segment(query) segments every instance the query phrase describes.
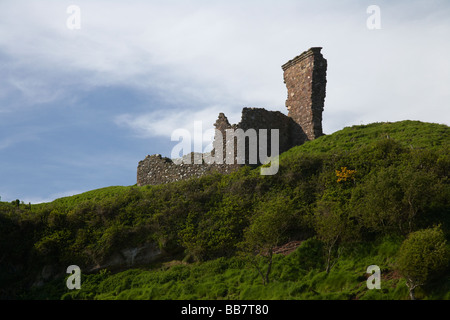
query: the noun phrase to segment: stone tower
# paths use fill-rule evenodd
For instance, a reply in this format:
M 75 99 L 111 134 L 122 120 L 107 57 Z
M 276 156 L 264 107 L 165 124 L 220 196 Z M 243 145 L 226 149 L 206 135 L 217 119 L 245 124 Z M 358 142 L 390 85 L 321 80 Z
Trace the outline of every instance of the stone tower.
M 289 112 L 287 115 L 300 125 L 308 140 L 312 140 L 323 135 L 322 126 L 322 114 L 324 107 L 324 103 L 326 88 L 326 81 L 327 61 L 320 52 L 322 47 L 313 47 L 288 62 L 282 66 L 284 73 L 284 79 L 288 92 L 288 96 L 286 102 L 286 106 Z

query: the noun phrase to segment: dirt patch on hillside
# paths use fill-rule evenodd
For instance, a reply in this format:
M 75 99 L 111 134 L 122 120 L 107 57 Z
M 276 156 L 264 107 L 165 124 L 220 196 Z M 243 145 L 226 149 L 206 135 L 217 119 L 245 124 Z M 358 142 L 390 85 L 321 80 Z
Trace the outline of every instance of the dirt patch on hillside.
M 273 253 L 276 254 L 281 254 L 285 256 L 291 253 L 297 249 L 301 244 L 304 241 L 292 241 L 280 246 L 278 246 L 274 248 Z

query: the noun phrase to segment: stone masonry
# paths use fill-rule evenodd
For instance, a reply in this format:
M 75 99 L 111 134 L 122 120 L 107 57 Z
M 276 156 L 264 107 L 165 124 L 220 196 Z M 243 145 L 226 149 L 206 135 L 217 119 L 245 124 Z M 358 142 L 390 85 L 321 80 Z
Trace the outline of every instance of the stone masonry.
M 201 164 L 194 163 L 194 153 L 191 153 L 183 158 L 191 157 L 191 164 L 182 163 L 182 158 L 172 160 L 171 158 L 163 157 L 159 154 L 153 155 L 147 155 L 145 159 L 139 162 L 137 172 L 137 186 L 151 185 L 155 185 L 184 180 L 195 177 L 199 177 L 217 172 L 224 174 L 230 173 L 240 167 L 239 165 L 216 164 L 211 164 L 204 162 Z
M 288 116 L 301 126 L 301 127 L 310 141 L 322 135 L 322 114 L 324 107 L 324 102 L 326 91 L 326 78 L 327 62 L 320 53 L 321 49 L 316 47 L 310 49 L 283 65 L 282 68 L 284 72 L 284 79 L 288 92 L 286 106 L 289 111 Z
M 225 133 L 227 129 L 242 129 L 245 133 L 250 129 L 255 129 L 257 133 L 261 129 L 267 129 L 269 135 L 267 141 L 269 156 L 271 152 L 271 144 L 270 129 L 279 129 L 279 154 L 283 153 L 293 147 L 322 136 L 322 113 L 324 108 L 327 62 L 322 56 L 320 47 L 313 47 L 283 65 L 284 79 L 288 93 L 286 104 L 288 111 L 287 116 L 278 111 L 270 111 L 260 108 L 243 108 L 241 121 L 237 124 L 230 124 L 226 116 L 221 112 L 214 126 L 222 133 L 222 141 L 215 137 L 212 152 L 205 156 L 214 156 L 220 142 L 223 146 L 223 163 L 211 163 L 204 161 L 200 164 L 194 163 L 194 153 L 184 156 L 183 160 L 191 156 L 191 164 L 183 163 L 182 159 L 171 159 L 156 155 L 148 156 L 138 164 L 137 173 L 137 186 L 162 184 L 201 176 L 215 172 L 226 174 L 234 171 L 243 165 L 236 161 L 236 142 L 234 146 L 234 163 L 226 163 L 226 146 L 230 141 Z M 246 143 L 245 164 L 254 164 L 249 159 L 249 149 L 256 146 Z
M 231 125 L 225 115 L 222 112 L 214 125 L 216 129 L 220 131 L 222 135 L 222 141 L 218 141 L 215 137 L 213 155 L 217 149 L 216 143 L 223 143 L 223 159 L 226 159 L 227 154 L 226 146 L 230 143 L 230 139 L 226 134 L 226 129 L 230 129 L 234 130 L 241 129 L 246 133 L 250 129 L 254 129 L 258 134 L 261 129 L 267 129 L 267 155 L 271 155 L 272 151 L 271 144 L 271 130 L 275 129 L 279 129 L 279 150 L 277 150 L 280 154 L 288 150 L 292 147 L 304 143 L 307 139 L 300 126 L 291 118 L 278 111 L 269 111 L 262 108 L 244 108 L 242 111 L 242 117 L 240 123 Z M 250 140 L 246 141 L 245 164 L 254 164 L 249 157 Z M 234 163 L 238 164 L 237 155 L 237 139 L 235 139 L 234 146 Z M 254 148 L 255 150 L 259 150 L 260 136 Z M 256 164 L 260 164 L 259 160 Z

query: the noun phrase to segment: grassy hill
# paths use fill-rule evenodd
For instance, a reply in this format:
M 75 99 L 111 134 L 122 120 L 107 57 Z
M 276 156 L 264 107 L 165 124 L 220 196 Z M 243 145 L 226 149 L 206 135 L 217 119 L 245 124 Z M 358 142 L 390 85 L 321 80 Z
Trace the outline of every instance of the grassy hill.
M 280 156 L 280 170 L 275 176 L 261 176 L 258 169 L 244 168 L 230 175 L 215 175 L 158 186 L 117 186 L 104 188 L 38 205 L 0 202 L 0 298 L 92 299 L 409 299 L 404 273 L 421 269 L 413 264 L 406 272 L 400 258 L 408 245 L 406 239 L 423 236 L 439 229 L 445 240 L 450 237 L 450 130 L 449 126 L 413 121 L 403 121 L 349 127 L 291 149 Z M 425 299 L 450 299 L 450 269 L 447 262 L 446 267 L 423 269 L 427 280 L 415 290 L 417 297 Z M 100 266 L 123 250 L 139 247 L 149 243 L 155 244 L 161 252 L 159 259 L 146 264 L 102 268 L 90 273 L 94 266 Z M 81 290 L 69 291 L 65 286 L 65 267 L 77 264 L 84 271 Z M 366 270 L 369 265 L 377 265 L 381 267 L 382 290 L 369 290 L 366 286 Z M 289 255 L 272 254 L 280 245 L 297 240 L 301 245 Z M 436 251 L 443 262 L 449 257 L 448 251 Z M 443 239 L 432 247 L 437 248 L 448 246 Z
M 409 148 L 435 150 L 443 148 L 447 148 L 450 146 L 449 131 L 448 126 L 431 123 L 425 123 L 418 121 L 411 121 L 407 120 L 405 121 L 390 123 L 392 122 L 375 123 L 364 125 L 359 125 L 345 128 L 330 135 L 326 135 L 301 146 L 292 149 L 291 151 L 299 151 L 315 153 L 323 153 L 348 151 L 353 151 L 375 141 L 385 139 L 392 139 Z M 284 155 L 289 156 L 290 152 Z

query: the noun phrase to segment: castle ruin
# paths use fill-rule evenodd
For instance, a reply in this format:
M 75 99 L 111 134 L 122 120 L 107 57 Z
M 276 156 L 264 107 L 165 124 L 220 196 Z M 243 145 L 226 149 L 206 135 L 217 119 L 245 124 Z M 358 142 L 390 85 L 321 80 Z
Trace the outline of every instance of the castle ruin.
M 214 126 L 221 134 L 221 139 L 216 136 L 214 140 L 211 155 L 215 155 L 219 143 L 223 146 L 223 158 L 227 157 L 225 146 L 228 142 L 226 136 L 227 129 L 241 129 L 245 131 L 252 129 L 258 130 L 263 129 L 272 130 L 279 129 L 279 154 L 283 153 L 293 147 L 322 136 L 322 115 L 326 90 L 326 81 L 327 61 L 323 57 L 320 47 L 313 47 L 283 65 L 284 79 L 287 89 L 287 95 L 286 106 L 288 110 L 288 116 L 278 111 L 269 111 L 262 108 L 243 108 L 241 121 L 237 124 L 230 124 L 224 114 L 220 113 Z M 192 153 L 183 157 L 192 160 L 187 163 L 181 159 L 171 159 L 156 155 L 148 156 L 138 164 L 137 173 L 137 186 L 162 184 L 201 176 L 215 172 L 227 174 L 234 171 L 243 165 L 239 162 L 229 163 L 210 163 L 206 162 L 198 163 L 193 160 L 196 154 Z M 248 158 L 248 151 L 246 149 L 245 164 L 249 163 Z M 269 148 L 271 139 L 269 135 Z

